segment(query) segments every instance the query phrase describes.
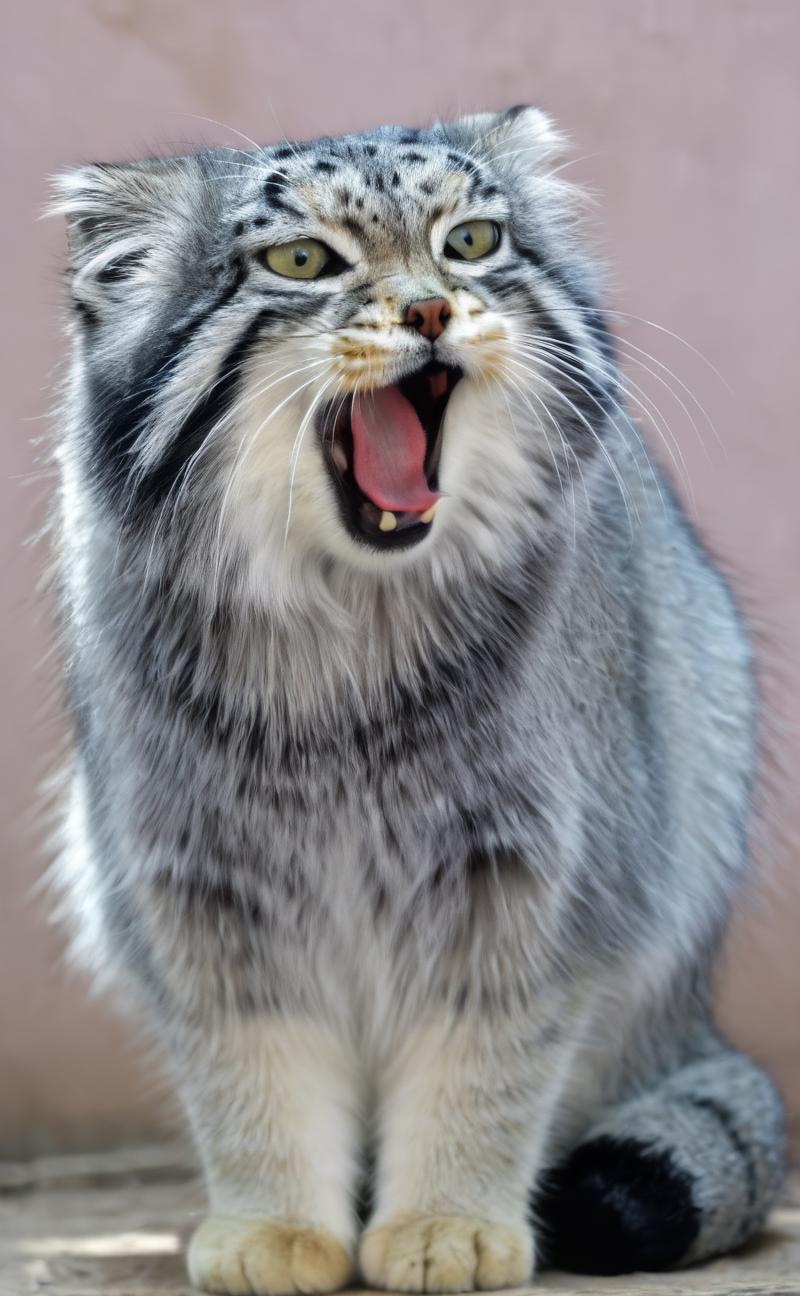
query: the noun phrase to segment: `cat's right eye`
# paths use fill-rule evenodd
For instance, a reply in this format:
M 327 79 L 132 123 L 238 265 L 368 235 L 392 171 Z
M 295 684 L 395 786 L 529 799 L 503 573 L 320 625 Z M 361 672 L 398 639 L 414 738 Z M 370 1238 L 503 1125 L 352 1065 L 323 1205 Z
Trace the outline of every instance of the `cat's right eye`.
M 341 259 L 321 241 L 310 238 L 299 238 L 287 243 L 268 247 L 262 254 L 266 266 L 275 273 L 284 277 L 309 280 L 314 279 L 325 273 L 335 272 L 340 268 Z

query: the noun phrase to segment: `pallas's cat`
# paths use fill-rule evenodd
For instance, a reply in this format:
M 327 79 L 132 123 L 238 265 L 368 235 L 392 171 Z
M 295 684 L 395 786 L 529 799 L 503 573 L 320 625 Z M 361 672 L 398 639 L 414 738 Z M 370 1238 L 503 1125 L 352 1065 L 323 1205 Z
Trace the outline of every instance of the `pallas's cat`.
M 579 1270 L 611 1272 L 685 1264 L 739 1244 L 761 1224 L 782 1179 L 782 1111 L 767 1076 L 720 1038 L 711 1019 L 708 977 L 733 894 L 748 865 L 755 708 L 749 645 L 728 591 L 630 423 L 594 269 L 582 249 L 575 196 L 551 162 L 559 139 L 541 112 L 524 108 L 418 129 L 386 128 L 346 138 L 80 168 L 59 180 L 59 205 L 68 218 L 74 365 L 60 428 L 59 556 L 68 696 L 77 742 L 60 879 L 75 916 L 77 944 L 97 969 L 129 990 L 162 1043 L 204 1161 L 211 1209 L 188 1249 L 192 1281 L 213 1292 L 327 1292 L 360 1275 L 372 1287 L 439 1292 L 522 1284 L 548 1259 Z M 372 1166 L 370 1210 L 354 1205 L 366 1162 Z

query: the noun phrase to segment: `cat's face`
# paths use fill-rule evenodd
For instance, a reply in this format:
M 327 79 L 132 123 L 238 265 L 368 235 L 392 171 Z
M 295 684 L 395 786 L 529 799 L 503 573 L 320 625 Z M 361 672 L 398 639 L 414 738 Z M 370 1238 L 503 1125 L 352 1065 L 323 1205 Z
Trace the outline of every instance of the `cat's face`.
M 547 174 L 554 134 L 540 113 L 527 109 L 411 132 L 395 129 L 250 153 L 230 150 L 129 166 L 86 168 L 61 181 L 62 206 L 70 217 L 79 341 L 82 440 L 96 484 L 127 525 L 161 538 L 187 528 L 212 563 L 247 562 L 253 571 L 302 551 L 377 571 L 439 551 L 491 553 L 548 516 L 582 457 L 589 457 L 603 409 L 607 353 L 584 264 L 574 253 L 565 186 Z

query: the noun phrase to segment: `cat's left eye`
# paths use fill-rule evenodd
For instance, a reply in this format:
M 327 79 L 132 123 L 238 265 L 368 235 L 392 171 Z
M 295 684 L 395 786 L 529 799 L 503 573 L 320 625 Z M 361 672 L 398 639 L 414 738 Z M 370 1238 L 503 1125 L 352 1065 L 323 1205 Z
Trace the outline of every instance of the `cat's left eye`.
M 451 230 L 445 242 L 444 255 L 455 259 L 476 260 L 495 250 L 500 241 L 500 227 L 492 220 L 473 220 L 458 225 Z
M 299 238 L 287 243 L 268 247 L 263 254 L 265 263 L 270 270 L 284 277 L 309 280 L 317 278 L 322 274 L 339 268 L 340 260 L 324 243 L 311 238 Z

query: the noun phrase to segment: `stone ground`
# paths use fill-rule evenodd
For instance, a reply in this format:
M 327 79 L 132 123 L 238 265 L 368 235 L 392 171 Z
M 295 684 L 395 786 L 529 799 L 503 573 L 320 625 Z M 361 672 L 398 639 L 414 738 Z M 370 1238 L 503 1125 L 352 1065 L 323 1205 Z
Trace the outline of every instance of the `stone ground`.
M 0 1165 L 0 1296 L 36 1293 L 43 1296 L 192 1296 L 183 1270 L 182 1248 L 203 1211 L 203 1192 L 179 1156 L 160 1149 L 143 1149 L 97 1156 L 47 1159 L 24 1165 Z M 784 1207 L 775 1212 L 763 1237 L 740 1254 L 690 1271 L 667 1275 L 638 1275 L 623 1279 L 591 1279 L 552 1272 L 542 1274 L 531 1293 L 559 1293 L 563 1296 L 656 1296 L 657 1292 L 681 1296 L 800 1296 L 800 1179 L 791 1184 Z

